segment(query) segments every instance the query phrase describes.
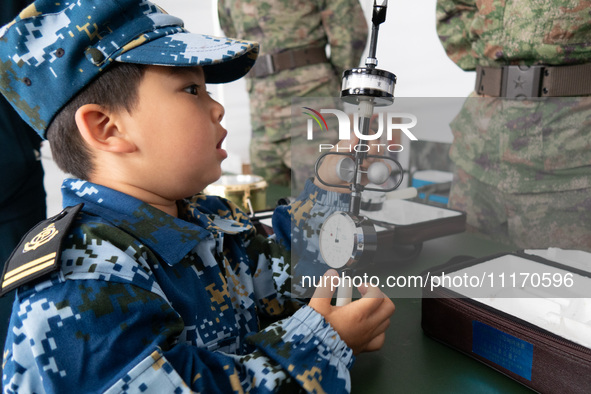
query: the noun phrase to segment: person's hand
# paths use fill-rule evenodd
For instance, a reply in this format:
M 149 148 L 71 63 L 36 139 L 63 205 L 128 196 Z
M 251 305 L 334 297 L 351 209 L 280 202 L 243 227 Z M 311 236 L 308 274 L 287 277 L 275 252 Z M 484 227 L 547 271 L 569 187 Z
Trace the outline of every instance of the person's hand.
M 314 309 L 323 316 L 326 321 L 334 328 L 355 354 L 379 350 L 383 346 L 385 339 L 385 332 L 390 324 L 390 319 L 395 309 L 394 303 L 376 287 L 363 286 L 358 288 L 363 297 L 344 306 L 334 306 L 330 303 L 335 290 L 331 285 L 331 277 L 339 274 L 334 270 L 328 270 L 324 276 L 329 278 L 323 281 L 329 287 L 318 287 L 315 292 L 309 304 Z

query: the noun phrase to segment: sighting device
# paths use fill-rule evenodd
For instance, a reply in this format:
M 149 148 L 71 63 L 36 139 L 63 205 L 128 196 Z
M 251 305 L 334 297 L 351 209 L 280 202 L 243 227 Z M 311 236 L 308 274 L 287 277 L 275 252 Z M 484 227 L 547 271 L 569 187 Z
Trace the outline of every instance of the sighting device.
M 322 256 L 327 265 L 342 272 L 349 272 L 361 262 L 368 263 L 372 261 L 377 249 L 377 236 L 374 226 L 366 217 L 359 215 L 362 192 L 367 191 L 387 192 L 395 190 L 401 184 L 403 169 L 399 162 L 388 156 L 372 155 L 357 149 L 354 153 L 338 152 L 326 152 L 317 159 L 315 167 L 316 178 L 324 185 L 339 188 L 348 188 L 351 192 L 351 200 L 348 212 L 338 211 L 329 216 L 322 225 L 319 236 L 319 247 Z M 359 118 L 359 133 L 364 136 L 370 134 L 370 122 L 375 107 L 391 105 L 394 100 L 394 92 L 396 77 L 393 73 L 376 68 L 378 63 L 376 55 L 379 26 L 386 20 L 387 0 L 380 5 L 374 0 L 369 54 L 365 61 L 365 67 L 349 69 L 343 73 L 341 95 L 343 101 L 357 106 Z M 349 185 L 328 184 L 319 175 L 318 170 L 321 162 L 329 155 L 341 156 L 336 169 L 338 177 Z M 361 183 L 364 173 L 371 184 L 382 185 L 387 181 L 395 167 L 401 175 L 392 187 L 367 187 Z M 351 301 L 352 287 L 342 282 L 337 294 L 337 305 L 345 305 Z M 370 164 L 366 171 L 362 170 L 364 161 L 372 158 L 378 160 Z M 394 166 L 389 168 L 386 162 Z

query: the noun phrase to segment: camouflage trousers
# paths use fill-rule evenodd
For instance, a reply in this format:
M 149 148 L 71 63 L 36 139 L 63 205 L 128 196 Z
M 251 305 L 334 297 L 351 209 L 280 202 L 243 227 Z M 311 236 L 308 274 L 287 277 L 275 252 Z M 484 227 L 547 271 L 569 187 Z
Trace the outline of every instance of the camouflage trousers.
M 318 144 L 323 143 L 336 144 L 336 136 L 308 141 L 303 137 L 290 137 L 277 141 L 271 141 L 266 133 L 256 133 L 252 135 L 250 146 L 251 168 L 253 173 L 263 177 L 268 183 L 291 187 L 294 196 L 299 194 L 303 188 L 307 179 L 314 176 L 314 168 L 316 161 L 320 154 Z
M 251 170 L 254 174 L 262 176 L 268 183 L 284 186 L 289 186 L 291 181 L 291 159 L 290 138 L 278 141 L 270 141 L 268 137 L 265 133 L 258 133 L 256 132 L 252 134 L 250 145 Z
M 252 130 L 250 149 L 250 162 L 253 173 L 262 176 L 269 183 L 295 187 L 301 191 L 307 177 L 312 176 L 315 157 L 314 150 L 307 149 L 305 140 L 299 140 L 306 136 L 308 116 L 303 114 L 303 107 L 311 107 L 318 110 L 322 108 L 339 108 L 333 98 L 339 94 L 341 81 L 330 63 L 320 63 L 282 72 L 263 78 L 247 78 L 247 85 L 250 101 L 250 118 Z M 336 120 L 331 126 L 331 117 L 328 117 L 329 130 L 336 130 Z
M 457 169 L 450 193 L 449 207 L 466 212 L 467 216 L 467 230 L 480 233 L 496 241 L 522 248 L 542 248 L 555 247 L 591 251 L 591 189 L 587 188 L 574 190 L 538 193 L 524 193 L 518 194 L 502 192 L 496 186 L 483 183 L 461 169 Z
M 332 145 L 338 143 L 338 123 L 336 117 L 330 117 L 326 120 L 327 130 L 315 132 L 312 139 L 308 140 L 308 122 L 309 116 L 303 114 L 302 107 L 307 106 L 315 108 L 338 108 L 341 104 L 340 99 L 331 97 L 306 97 L 294 99 L 291 105 L 275 109 L 269 113 L 251 115 L 252 132 L 250 146 L 251 169 L 254 174 L 261 176 L 269 183 L 284 186 L 291 186 L 293 196 L 298 195 L 303 189 L 306 179 L 314 176 L 314 167 L 317 159 L 321 153 L 319 148 L 321 144 Z

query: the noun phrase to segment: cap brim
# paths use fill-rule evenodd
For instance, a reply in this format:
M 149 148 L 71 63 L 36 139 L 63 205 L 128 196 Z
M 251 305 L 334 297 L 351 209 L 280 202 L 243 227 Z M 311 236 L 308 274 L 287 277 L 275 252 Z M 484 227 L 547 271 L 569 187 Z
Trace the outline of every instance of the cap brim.
M 259 51 L 259 44 L 255 42 L 245 41 L 228 38 L 182 32 L 159 37 L 152 40 L 148 38 L 144 41 L 140 38 L 135 46 L 127 50 L 115 58 L 116 62 L 171 66 L 202 66 L 204 71 L 207 83 L 221 83 L 230 82 L 242 77 L 251 69 L 255 62 Z

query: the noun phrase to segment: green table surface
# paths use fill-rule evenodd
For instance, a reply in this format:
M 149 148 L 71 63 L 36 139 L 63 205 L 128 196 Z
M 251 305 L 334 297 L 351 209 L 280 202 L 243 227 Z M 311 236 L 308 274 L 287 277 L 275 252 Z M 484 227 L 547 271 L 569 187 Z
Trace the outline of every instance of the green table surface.
M 434 340 L 424 334 L 421 328 L 421 308 L 420 289 L 416 289 L 418 298 L 392 298 L 396 306 L 383 348 L 376 352 L 359 354 L 351 371 L 352 393 L 527 393 L 531 390 L 499 372 L 460 352 Z M 505 251 L 514 251 L 514 247 L 494 243 L 474 234 L 462 233 L 425 241 L 422 250 L 417 260 L 401 266 L 389 265 L 386 260 L 366 271 L 381 278 L 391 275 L 413 275 L 445 263 L 454 256 L 463 255 L 482 257 Z M 383 291 L 388 294 L 390 289 L 384 287 Z
M 266 193 L 267 209 L 274 209 L 278 200 L 281 198 L 288 197 L 291 195 L 291 190 L 289 187 L 285 187 L 274 185 L 269 185 L 267 188 Z

